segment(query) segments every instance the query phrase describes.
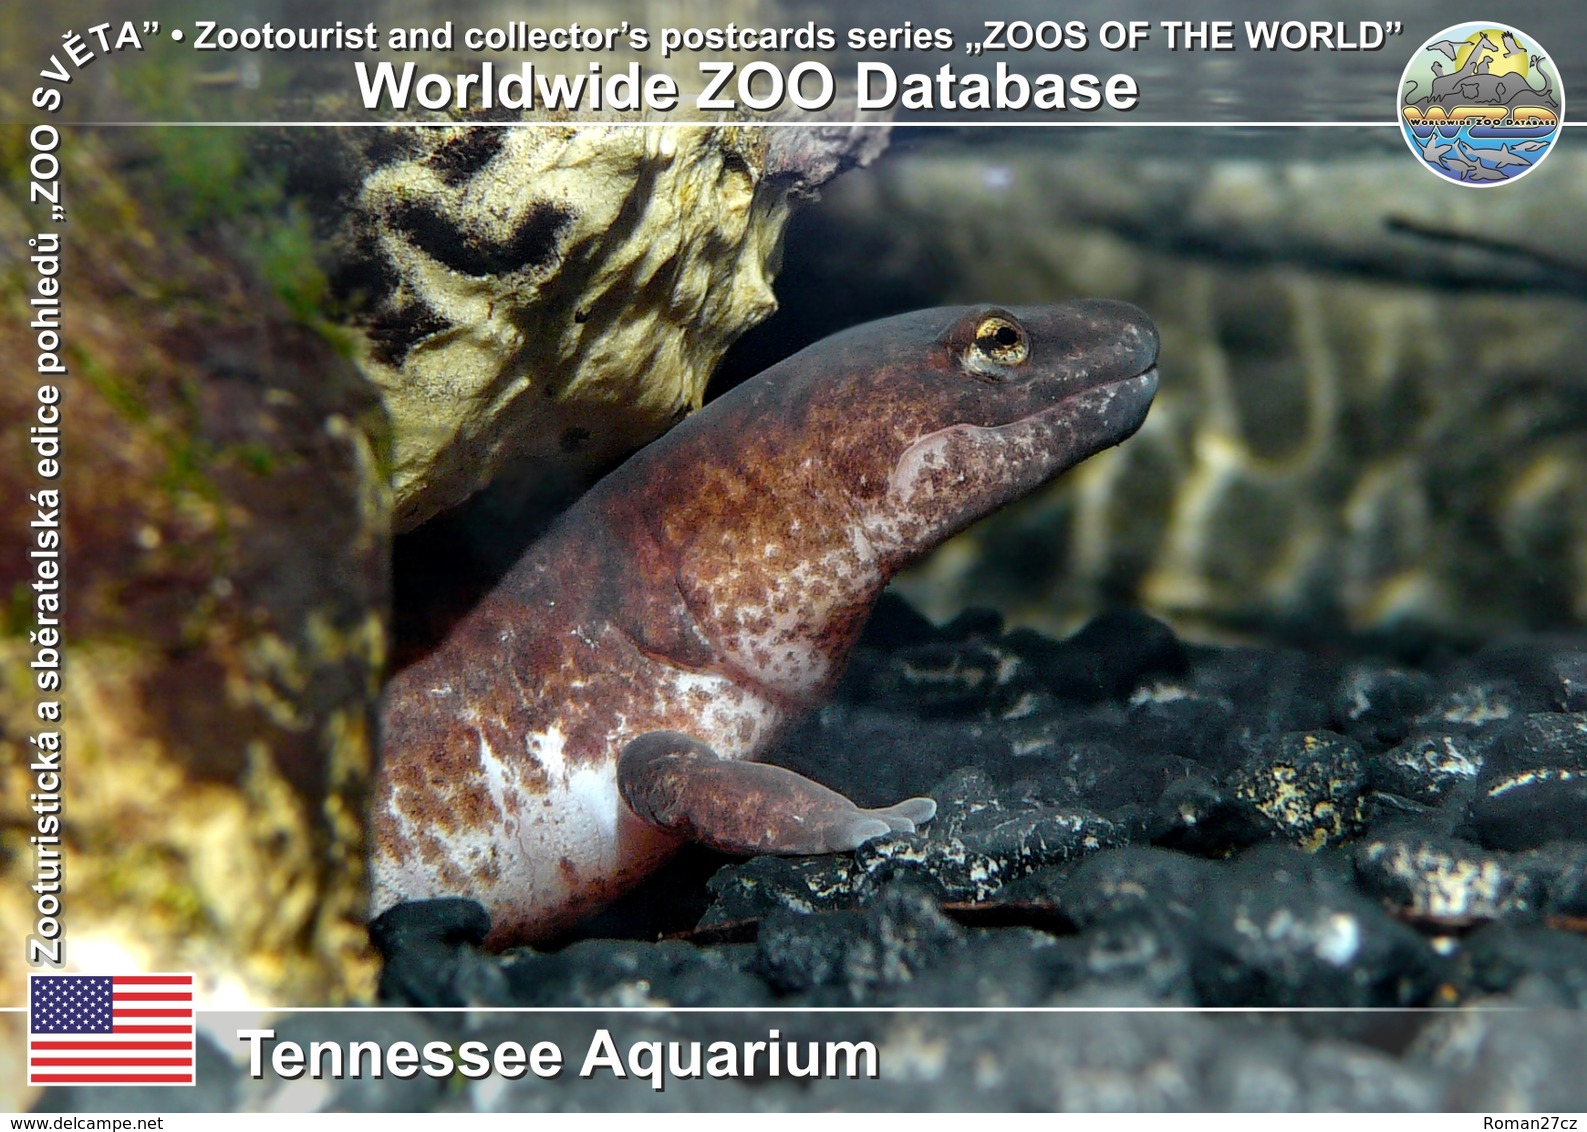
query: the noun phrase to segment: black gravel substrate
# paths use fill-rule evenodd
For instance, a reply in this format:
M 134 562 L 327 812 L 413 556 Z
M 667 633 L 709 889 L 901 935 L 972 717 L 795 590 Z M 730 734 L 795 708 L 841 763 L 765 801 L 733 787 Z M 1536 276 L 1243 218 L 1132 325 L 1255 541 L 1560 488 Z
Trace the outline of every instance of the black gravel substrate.
M 417 1095 L 414 1081 L 328 1085 L 321 1107 L 500 1109 L 712 1108 L 1433 1109 L 1559 1111 L 1587 1107 L 1587 637 L 1513 641 L 1427 671 L 1367 660 L 1329 661 L 1296 650 L 1191 646 L 1142 613 L 1112 612 L 1061 642 L 975 612 L 938 629 L 891 596 L 881 606 L 835 700 L 791 734 L 775 759 L 874 806 L 928 792 L 940 814 L 921 834 L 878 840 L 849 855 L 739 861 L 693 852 L 558 951 L 480 952 L 488 922 L 479 906 L 460 900 L 401 905 L 375 923 L 389 1007 L 753 1007 L 784 1012 L 764 1016 L 694 1013 L 620 1015 L 621 1039 L 732 1040 L 741 1029 L 878 1041 L 884 1060 L 879 1081 L 689 1080 L 656 1092 L 647 1082 L 485 1082 Z M 591 1015 L 390 1015 L 394 1035 L 463 1028 L 484 1041 L 535 1028 L 583 1052 Z M 808 1013 L 833 1008 L 1111 1007 L 1082 1013 Z M 237 1078 L 210 1086 L 261 1106 L 285 1083 Z M 1272 1013 L 1207 1013 L 1207 1008 L 1309 1008 Z M 84 1107 L 83 1098 L 56 1091 L 49 1107 Z
M 938 1015 L 919 1022 L 947 1048 L 939 1070 L 909 1083 L 909 1101 L 923 1107 L 1557 1108 L 1582 1106 L 1587 996 L 1587 637 L 1511 642 L 1429 671 L 1365 659 L 1329 661 L 1296 650 L 1195 647 L 1138 611 L 1107 613 L 1062 642 L 975 611 L 939 629 L 890 596 L 879 609 L 835 701 L 790 735 L 775 759 L 874 805 L 925 792 L 939 799 L 940 816 L 920 834 L 877 841 L 848 856 L 737 861 L 693 853 L 596 928 L 631 939 L 587 938 L 556 952 L 483 955 L 464 942 L 483 933 L 478 908 L 464 903 L 403 906 L 379 923 L 387 1000 L 404 1005 L 1010 1007 L 1094 1004 L 1189 1007 L 1436 1008 L 1413 1013 L 1204 1014 Z M 994 1058 L 997 1079 L 1025 1086 L 1003 1094 L 976 1089 L 973 1050 Z M 704 1038 L 721 1024 L 678 1014 L 668 1025 Z M 885 1087 L 859 1103 L 885 1108 L 901 1098 Z

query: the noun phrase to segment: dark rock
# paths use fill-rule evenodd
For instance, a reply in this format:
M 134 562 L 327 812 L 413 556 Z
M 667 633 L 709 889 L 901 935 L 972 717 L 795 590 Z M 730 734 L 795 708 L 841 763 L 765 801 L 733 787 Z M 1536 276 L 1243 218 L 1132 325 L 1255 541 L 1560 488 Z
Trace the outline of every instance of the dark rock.
M 1552 697 L 1544 690 L 1509 679 L 1473 679 L 1458 674 L 1445 680 L 1432 705 L 1414 720 L 1418 728 L 1489 731 L 1525 714 L 1549 710 L 1552 705 Z
M 940 806 L 938 815 L 923 834 L 879 839 L 862 846 L 854 853 L 857 890 L 875 890 L 896 876 L 907 875 L 924 880 L 946 900 L 984 899 L 1009 882 L 1034 870 L 1125 842 L 1145 828 L 1142 822 L 1106 818 L 1082 807 L 1053 804 L 1039 798 L 1011 796 L 999 790 L 981 771 L 971 768 L 952 776 L 932 791 Z
M 1461 798 L 1471 794 L 1494 739 L 1468 730 L 1420 731 L 1389 751 L 1367 758 L 1366 769 L 1368 784 L 1374 789 L 1428 805 L 1437 805 L 1451 798 Z
M 1099 853 L 1072 866 L 1048 868 L 1009 885 L 999 895 L 999 900 L 1054 903 L 1080 930 L 1076 936 L 1056 940 L 1052 945 L 1064 990 L 1083 993 L 1094 987 L 1131 988 L 1152 1000 L 1190 1005 L 1196 1002 L 1187 924 L 1192 923 L 1218 865 L 1185 854 L 1147 847 L 1128 846 Z
M 1217 1035 L 1228 1046 L 1204 1053 L 1205 1091 L 1214 1099 L 1214 1107 L 1231 1111 L 1262 1112 L 1285 1110 L 1305 1112 L 1374 1111 L 1425 1111 L 1436 1106 L 1437 1089 L 1430 1075 L 1410 1071 L 1374 1049 L 1326 1038 L 1310 1040 L 1271 1026 L 1253 1026 L 1245 1030 Z
M 1542 908 L 1547 914 L 1576 918 L 1587 917 L 1587 844 L 1556 842 L 1519 855 L 1516 859 L 1517 867 L 1536 880 L 1544 891 Z
M 1412 718 L 1426 710 L 1432 702 L 1436 685 L 1432 678 L 1423 673 L 1365 663 L 1346 665 L 1333 692 L 1332 707 L 1332 725 L 1338 730 L 1359 742 L 1369 750 L 1381 750 L 1405 740 Z
M 1587 940 L 1573 934 L 1533 925 L 1505 924 L 1487 926 L 1464 939 L 1449 976 L 1463 1000 L 1492 995 L 1516 993 L 1525 981 L 1531 984 L 1526 990 L 1531 997 L 1551 997 L 1558 1005 L 1575 1010 L 1587 1009 Z
M 1582 1050 L 1587 1047 L 1587 1013 L 1562 1008 L 1543 984 L 1524 980 L 1517 997 L 1486 1000 L 1482 1005 L 1493 1008 L 1445 1014 L 1437 1018 L 1419 1038 L 1406 1059 L 1410 1067 L 1430 1069 L 1445 1086 L 1441 1106 L 1445 1111 L 1572 1112 L 1587 1108 L 1587 1082 L 1582 1073 Z
M 1555 708 L 1564 712 L 1587 712 L 1587 647 L 1559 650 L 1548 662 L 1547 682 L 1553 691 Z
M 1460 675 L 1511 681 L 1526 694 L 1551 701 L 1529 710 L 1587 711 L 1587 637 L 1563 635 L 1491 643 L 1459 667 Z
M 710 880 L 709 887 L 715 899 L 700 922 L 702 927 L 763 918 L 782 909 L 803 913 L 830 910 L 848 906 L 852 901 L 854 870 L 852 856 L 843 855 L 806 858 L 757 857 L 722 869 Z
M 387 955 L 452 956 L 462 975 L 431 969 L 424 977 L 460 998 L 529 1006 L 766 1005 L 957 1008 L 1074 1005 L 1375 1007 L 1372 1013 L 1247 1020 L 1167 1014 L 876 1016 L 868 1022 L 890 1063 L 910 1065 L 908 1080 L 887 1074 L 860 1095 L 830 1080 L 788 1094 L 783 1081 L 705 1089 L 614 1086 L 593 1100 L 549 1082 L 515 1082 L 509 1093 L 527 1108 L 620 1107 L 674 1111 L 714 1105 L 901 1107 L 1138 1106 L 1143 1095 L 1174 1106 L 1407 1110 L 1448 1104 L 1457 1091 L 1453 1046 L 1424 1032 L 1445 1023 L 1414 1008 L 1501 994 L 1500 1002 L 1580 1003 L 1585 943 L 1541 920 L 1587 912 L 1587 842 L 1562 840 L 1514 854 L 1460 839 L 1485 813 L 1471 795 L 1508 774 L 1572 774 L 1583 758 L 1578 716 L 1513 710 L 1533 701 L 1512 670 L 1463 669 L 1445 680 L 1364 661 L 1335 668 L 1297 653 L 1197 648 L 1126 678 L 1084 665 L 1107 621 L 1059 643 L 975 617 L 940 631 L 899 607 L 860 652 L 835 701 L 789 735 L 776 759 L 874 805 L 925 792 L 939 800 L 939 816 L 914 835 L 879 838 L 851 854 L 735 861 L 712 875 L 702 928 L 735 926 L 753 945 L 587 941 L 550 955 L 522 949 L 492 960 L 468 947 L 469 920 L 376 925 Z M 720 1040 L 730 1019 L 683 1014 L 625 1022 L 622 1039 Z M 1497 1049 L 1484 1044 L 1476 1072 L 1485 1098 L 1509 1080 Z M 831 1015 L 777 1016 L 785 1035 L 800 1017 L 813 1037 L 856 1035 L 819 1029 Z M 468 973 L 472 962 L 496 964 L 498 991 Z M 1551 1083 L 1528 1077 L 1515 1097 L 1550 1096 Z M 1429 726 L 1436 690 L 1449 717 Z M 563 1047 L 582 1051 L 588 1040 L 567 1029 Z M 1275 839 L 1318 849 L 1307 856 Z
M 405 950 L 435 945 L 454 947 L 460 944 L 480 944 L 489 933 L 490 921 L 487 910 L 476 901 L 463 898 L 446 898 L 434 900 L 406 902 L 393 907 L 370 923 L 371 942 L 381 951 L 388 964 L 393 955 Z
M 1191 684 L 1197 690 L 1233 703 L 1238 732 L 1248 737 L 1280 732 L 1325 729 L 1330 720 L 1329 690 L 1337 683 L 1330 665 L 1297 650 L 1240 648 L 1228 649 L 1199 648 L 1191 651 Z
M 877 991 L 911 981 L 917 974 L 942 961 L 948 953 L 962 950 L 967 942 L 964 931 L 942 916 L 934 899 L 908 886 L 889 890 L 877 903 L 863 910 L 807 914 L 782 911 L 774 913 L 762 925 L 755 951 L 755 966 L 773 989 L 782 994 L 812 994 L 821 1003 L 849 1005 L 873 1000 Z
M 1140 749 L 1158 751 L 1164 756 L 1177 756 L 1202 765 L 1215 774 L 1225 773 L 1237 764 L 1232 756 L 1238 750 L 1227 740 L 1234 726 L 1235 710 L 1233 703 L 1225 698 L 1189 689 L 1182 682 L 1164 681 L 1141 689 L 1132 697 L 1128 712 L 1128 723 Z
M 1061 941 L 1062 945 L 1094 948 L 1092 934 L 1105 928 L 1112 938 L 1132 941 L 1141 971 L 1172 972 L 1172 956 L 1188 955 L 1196 1003 L 1207 1006 L 1277 1004 L 1351 1006 L 1417 1005 L 1436 985 L 1438 962 L 1430 947 L 1352 887 L 1349 876 L 1337 865 L 1278 846 L 1262 846 L 1229 863 L 1209 862 L 1165 850 L 1132 847 L 1100 854 L 1061 874 L 1046 872 L 1010 886 L 1003 895 L 1007 900 L 1041 895 L 1054 900 L 1082 930 L 1076 941 Z M 1156 983 L 1156 991 L 1173 999 L 1178 993 L 1171 978 Z
M 1107 707 L 1072 716 L 1043 714 L 1008 722 L 1003 730 L 1008 739 L 1009 757 L 985 768 L 996 781 L 1026 795 L 1079 804 L 1108 814 L 1126 807 L 1152 808 L 1168 784 L 1196 771 L 1195 763 L 1146 743 L 1117 708 Z
M 1363 841 L 1356 849 L 1354 857 L 1357 880 L 1364 891 L 1413 916 L 1460 921 L 1492 919 L 1535 911 L 1543 900 L 1543 886 L 1529 874 L 1515 867 L 1507 856 L 1486 852 L 1456 839 L 1407 833 Z
M 1468 818 L 1471 830 L 1482 843 L 1492 848 L 1516 850 L 1538 847 L 1554 840 L 1587 840 L 1587 738 L 1587 714 L 1541 713 L 1518 719 L 1499 736 L 1480 774 Z
M 1191 853 L 1218 856 L 1252 845 L 1270 836 L 1271 825 L 1255 806 L 1226 790 L 1207 774 L 1187 776 L 1172 783 L 1163 793 L 1152 815 L 1148 838 L 1154 843 Z
M 1191 928 L 1195 976 L 1200 1003 L 1209 1006 L 1259 1005 L 1378 1007 L 1424 1005 L 1437 985 L 1442 965 L 1427 943 L 1353 888 L 1347 875 L 1332 863 L 1279 846 L 1259 846 L 1217 871 Z
M 1470 807 L 1469 824 L 1477 839 L 1487 847 L 1512 851 L 1533 848 L 1558 840 L 1581 840 L 1587 833 L 1584 817 L 1587 813 L 1587 773 L 1555 767 L 1541 767 L 1482 782 Z
M 895 593 L 888 591 L 883 593 L 873 609 L 860 641 L 860 648 L 878 652 L 932 643 L 940 638 L 940 632 L 934 624 L 907 601 Z
M 909 1079 L 876 1081 L 867 1103 L 882 1111 L 926 1109 L 960 1112 L 977 1110 L 1061 1112 L 1306 1111 L 1417 1111 L 1438 1107 L 1437 1079 L 1424 1069 L 1406 1069 L 1378 1051 L 1325 1042 L 1308 1043 L 1282 1027 L 1183 1013 L 1130 1013 L 1106 1008 L 1156 1005 L 1135 996 L 1115 994 L 1062 999 L 1063 1004 L 1090 1008 L 1085 1013 L 943 1016 L 904 1020 L 891 1034 L 900 1055 L 927 1049 L 933 1056 L 912 1058 Z
M 944 640 L 963 642 L 995 638 L 1004 631 L 1004 616 L 996 609 L 971 607 L 964 610 L 940 628 L 940 633 Z
M 1081 981 L 1063 951 L 1064 942 L 1034 929 L 1016 928 L 969 931 L 964 946 L 950 946 L 935 964 L 915 974 L 909 982 L 883 990 L 882 1001 L 895 1005 L 962 1008 L 972 1007 L 995 1008 L 1022 1007 L 1045 1002 L 1053 993 Z
M 1012 884 L 1001 894 L 1003 899 L 1053 898 L 1076 924 L 1086 927 L 1151 910 L 1189 922 L 1204 899 L 1219 867 L 1214 863 L 1178 852 L 1143 846 L 1128 846 L 1099 853 L 1066 869 L 1048 869 Z
M 1353 834 L 1360 824 L 1362 795 L 1366 785 L 1360 746 L 1354 741 L 1328 731 L 1263 736 L 1251 743 L 1252 755 L 1228 782 L 1228 790 L 1237 799 L 1253 806 L 1266 819 L 1271 835 L 1309 849 L 1336 844 Z
M 549 955 L 522 948 L 504 955 L 511 1005 L 534 1007 L 565 1006 L 591 1007 L 760 1005 L 770 1001 L 770 994 L 759 978 L 747 971 L 754 950 L 746 945 L 721 945 L 703 949 L 678 941 L 661 941 L 653 944 L 634 941 L 586 940 Z
M 1120 610 L 1097 616 L 1070 638 L 1057 642 L 1030 629 L 1014 629 L 1004 638 L 1006 644 L 1029 663 L 1035 680 L 1051 694 L 1063 699 L 1087 704 L 1124 697 L 1139 684 L 1153 677 L 1175 677 L 1186 671 L 1187 661 L 1185 648 L 1167 625 L 1138 610 Z
M 1022 681 L 1017 683 L 1022 663 L 1015 655 L 996 645 L 981 641 L 954 642 L 940 641 L 897 650 L 869 668 L 861 693 L 866 699 L 889 710 L 929 717 L 962 717 L 978 715 L 1011 704 L 1021 688 Z
M 452 1007 L 499 1000 L 504 986 L 499 969 L 476 950 L 491 929 L 488 911 L 476 901 L 459 898 L 401 902 L 370 923 L 370 938 L 383 960 L 379 991 L 383 1004 L 422 1007 Z
M 1463 814 L 1458 810 L 1451 812 L 1390 793 L 1369 790 L 1363 799 L 1361 829 L 1359 836 L 1374 836 L 1382 832 L 1411 822 L 1423 823 L 1428 832 L 1451 833 L 1461 820 Z
M 1064 805 L 1004 790 L 977 769 L 966 769 L 939 784 L 931 793 L 939 802 L 938 816 L 918 834 L 879 838 L 848 854 L 796 859 L 759 858 L 723 869 L 709 884 L 717 899 L 702 921 L 704 927 L 767 916 L 782 909 L 801 913 L 842 908 L 872 900 L 902 878 L 926 888 L 942 900 L 984 900 L 1010 882 L 1043 867 L 1058 864 L 1110 846 L 1122 844 L 1144 831 L 1143 819 L 1105 817 L 1082 807 Z
M 1049 965 L 1056 969 L 1056 978 L 1066 992 L 1090 995 L 1115 992 L 1138 994 L 1156 1003 L 1190 1006 L 1197 1004 L 1192 957 L 1185 933 L 1156 910 L 1145 909 L 1136 914 L 1114 917 L 1077 935 L 1051 942 Z
M 934 784 L 961 766 L 997 764 L 1008 757 L 1009 740 L 1000 727 L 981 720 L 926 719 L 911 713 L 842 702 L 828 705 L 791 732 L 765 760 L 802 773 L 840 791 L 864 806 L 889 805 L 904 797 L 929 793 Z
M 1587 713 L 1538 713 L 1519 718 L 1498 735 L 1493 751 L 1483 767 L 1482 784 L 1498 778 L 1541 767 L 1551 767 L 1587 772 Z

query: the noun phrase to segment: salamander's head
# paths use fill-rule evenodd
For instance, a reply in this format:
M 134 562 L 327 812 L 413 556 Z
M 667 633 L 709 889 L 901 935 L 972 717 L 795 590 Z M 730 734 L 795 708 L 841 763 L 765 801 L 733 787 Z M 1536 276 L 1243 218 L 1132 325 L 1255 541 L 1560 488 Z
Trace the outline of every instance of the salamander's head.
M 913 559 L 981 517 L 1026 494 L 1086 458 L 1129 438 L 1143 423 L 1157 387 L 1158 333 L 1149 318 L 1136 307 L 1116 301 L 1085 300 L 1038 307 L 981 306 L 924 311 L 872 324 L 829 341 L 829 348 L 852 357 L 843 389 L 833 389 L 831 405 L 852 399 L 867 406 L 862 444 L 838 442 L 830 459 L 842 472 L 867 538 L 891 569 Z M 865 352 L 884 359 L 868 367 L 860 361 Z
M 1031 308 L 971 307 L 927 310 L 870 323 L 816 343 L 728 393 L 606 478 L 584 507 L 629 548 L 614 587 L 626 587 L 612 606 L 623 611 L 625 630 L 649 652 L 694 667 L 726 662 L 739 678 L 791 702 L 815 702 L 829 688 L 890 574 L 975 521 L 1133 433 L 1143 422 L 1157 385 L 1157 333 L 1143 312 L 1120 302 L 1082 301 Z

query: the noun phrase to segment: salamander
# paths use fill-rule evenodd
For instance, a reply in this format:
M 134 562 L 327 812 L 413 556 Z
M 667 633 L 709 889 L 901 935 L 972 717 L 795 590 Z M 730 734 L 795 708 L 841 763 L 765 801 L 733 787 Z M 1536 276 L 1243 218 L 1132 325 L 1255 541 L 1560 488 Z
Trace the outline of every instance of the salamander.
M 1117 301 L 1083 300 L 1045 306 L 936 308 L 876 321 L 822 340 L 726 393 L 619 466 L 562 515 L 432 652 L 391 679 L 381 706 L 382 750 L 372 821 L 373 912 L 407 899 L 467 895 L 491 912 L 490 946 L 547 940 L 632 887 L 690 839 L 735 853 L 805 854 L 848 850 L 883 834 L 912 832 L 936 812 L 923 797 L 870 811 L 794 772 L 757 762 L 791 721 L 828 697 L 877 597 L 894 574 L 967 526 L 1140 428 L 1157 389 L 1157 331 L 1141 310 Z

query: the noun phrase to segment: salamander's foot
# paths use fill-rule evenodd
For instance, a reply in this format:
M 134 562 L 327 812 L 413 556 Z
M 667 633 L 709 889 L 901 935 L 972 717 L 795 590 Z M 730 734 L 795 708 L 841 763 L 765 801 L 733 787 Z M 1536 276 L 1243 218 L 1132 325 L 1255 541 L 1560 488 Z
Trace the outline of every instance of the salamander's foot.
M 617 778 L 622 799 L 643 821 L 696 842 L 730 853 L 804 855 L 851 850 L 868 841 L 888 833 L 912 833 L 936 814 L 936 803 L 928 798 L 913 798 L 881 809 L 862 809 L 841 794 L 782 767 L 723 759 L 709 745 L 678 732 L 651 732 L 628 743 L 619 758 Z

